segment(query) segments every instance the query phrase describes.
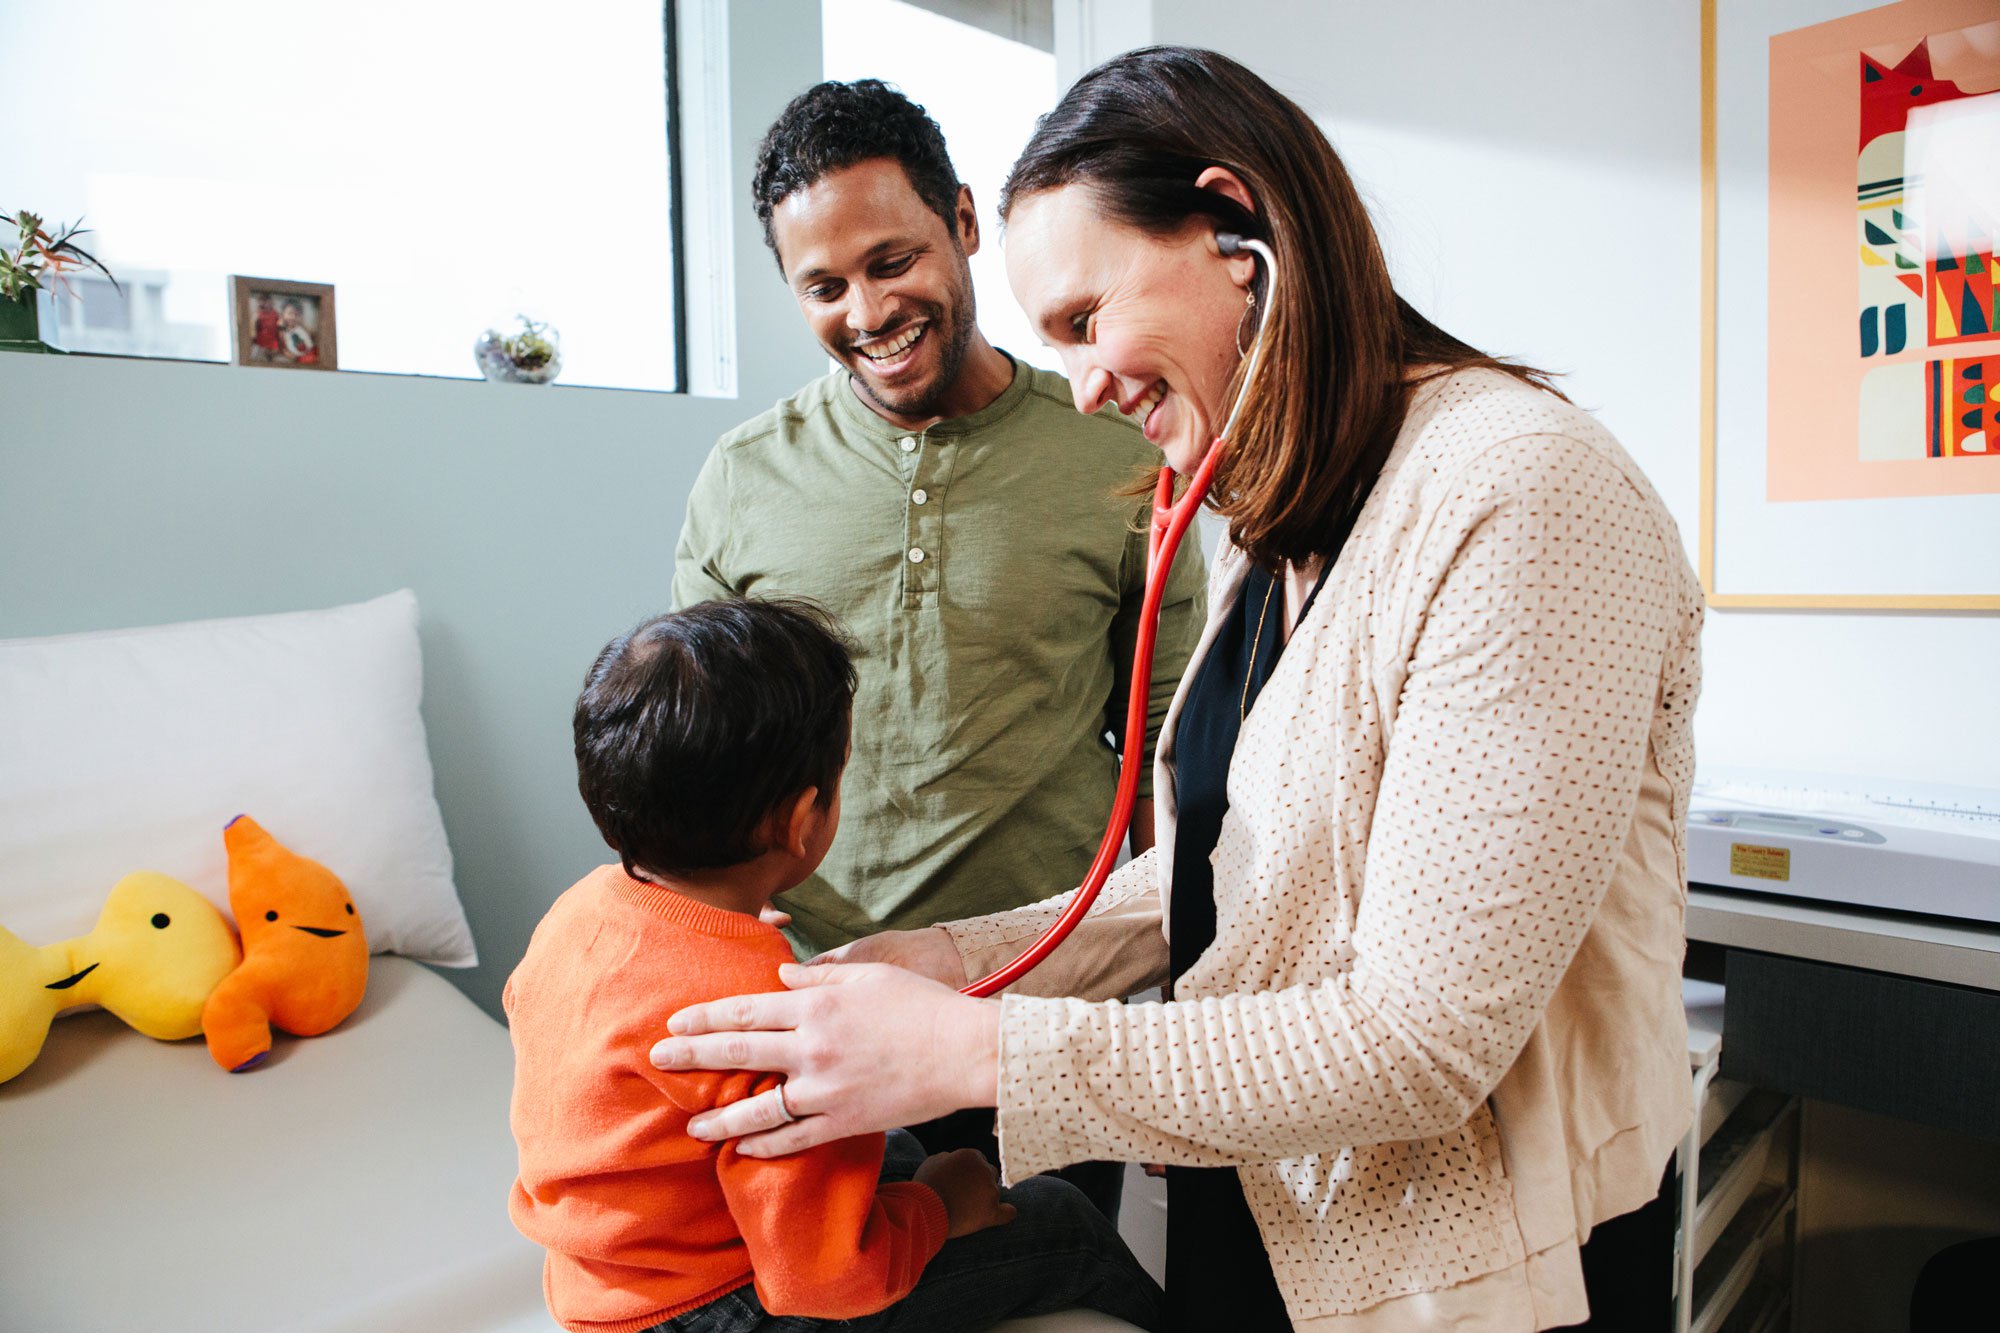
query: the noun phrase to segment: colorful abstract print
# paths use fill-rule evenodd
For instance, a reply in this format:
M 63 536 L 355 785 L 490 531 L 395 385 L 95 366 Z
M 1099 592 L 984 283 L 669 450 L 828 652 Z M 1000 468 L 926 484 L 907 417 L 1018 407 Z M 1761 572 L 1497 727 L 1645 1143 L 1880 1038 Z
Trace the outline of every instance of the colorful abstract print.
M 1977 358 L 1933 360 L 1927 363 L 1926 426 L 1927 456 L 1935 458 L 1977 456 L 1991 457 L 2000 454 L 2000 438 L 1990 401 L 1992 386 L 2000 375 L 2000 355 Z
M 1964 154 L 1939 156 L 1949 144 L 1939 125 L 1963 138 L 1968 125 L 2000 136 L 2000 92 L 1973 93 L 1933 74 L 1931 38 L 1924 38 L 1893 66 L 1864 53 L 1860 56 L 1858 184 L 1860 355 L 1866 360 L 1996 338 L 2000 331 L 2000 300 L 1994 281 L 1995 238 L 2000 223 L 1988 177 L 2000 157 L 1975 152 L 1970 173 L 1983 179 L 1971 189 L 1965 187 Z M 1988 397 L 2000 368 L 2000 357 L 1975 355 L 1884 369 L 1863 392 L 1863 417 L 1888 428 L 1899 398 L 1912 410 L 1919 382 L 1924 401 L 1925 457 L 2000 456 L 2000 442 Z M 1957 103 L 1943 113 L 1913 111 Z
M 1865 54 L 1861 55 L 1861 113 L 1857 192 L 1860 230 L 1861 356 L 1896 355 L 1908 348 L 1911 330 L 1916 326 L 1916 304 L 1924 299 L 1922 231 L 1906 211 L 1904 168 L 1905 128 L 1909 106 L 1938 100 L 1936 84 L 1929 82 L 1928 42 L 1920 42 L 1901 65 L 1889 70 Z

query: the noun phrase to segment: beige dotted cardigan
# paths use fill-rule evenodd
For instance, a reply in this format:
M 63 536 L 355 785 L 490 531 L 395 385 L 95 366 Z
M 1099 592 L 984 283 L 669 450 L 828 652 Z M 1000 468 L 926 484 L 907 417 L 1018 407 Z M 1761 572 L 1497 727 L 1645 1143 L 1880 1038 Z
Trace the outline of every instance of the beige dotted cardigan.
M 1165 1004 L 1100 1001 L 1164 982 L 1178 696 L 1158 746 L 1158 848 L 1118 871 L 1072 939 L 1003 1002 L 998 1124 L 1009 1179 L 1089 1158 L 1237 1166 L 1291 1315 L 1300 1330 L 1540 1330 L 1587 1317 L 1577 1249 L 1593 1225 L 1649 1200 L 1692 1112 L 1679 979 L 1684 943 L 1684 841 L 1703 601 L 1670 516 L 1623 448 L 1586 413 L 1494 371 L 1466 371 L 1421 390 L 1354 534 L 1244 724 L 1229 772 L 1230 807 L 1214 854 L 1217 937 Z M 973 976 L 1005 961 L 1054 917 L 1063 899 L 948 926 Z M 1212 577 L 1209 622 L 1190 679 L 1247 569 L 1243 555 L 1225 548 Z

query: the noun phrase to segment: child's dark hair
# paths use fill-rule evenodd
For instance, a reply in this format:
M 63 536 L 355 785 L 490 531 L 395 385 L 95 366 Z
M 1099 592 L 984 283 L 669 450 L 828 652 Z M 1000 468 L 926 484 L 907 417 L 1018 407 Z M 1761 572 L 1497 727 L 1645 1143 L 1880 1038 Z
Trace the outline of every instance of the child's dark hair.
M 627 870 L 674 874 L 738 864 L 765 852 L 759 827 L 784 800 L 816 786 L 821 804 L 832 801 L 844 765 L 856 678 L 847 641 L 830 614 L 803 600 L 732 599 L 708 602 L 650 619 L 608 643 L 588 672 L 573 721 L 580 792 L 599 829 Z
M 759 145 L 752 180 L 753 204 L 767 243 L 783 268 L 772 230 L 772 211 L 790 194 L 813 185 L 829 173 L 874 158 L 896 159 L 916 194 L 956 235 L 956 206 L 960 182 L 950 160 L 941 130 L 920 106 L 889 85 L 872 78 L 845 83 L 828 80 L 794 97 L 766 133 Z

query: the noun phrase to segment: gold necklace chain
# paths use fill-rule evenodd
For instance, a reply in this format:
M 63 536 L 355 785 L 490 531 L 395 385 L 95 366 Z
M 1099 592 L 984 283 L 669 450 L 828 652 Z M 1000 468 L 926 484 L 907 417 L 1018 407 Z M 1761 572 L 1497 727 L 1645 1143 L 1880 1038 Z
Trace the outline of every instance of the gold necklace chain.
M 1257 652 L 1273 592 L 1278 584 L 1274 577 L 1267 585 L 1256 631 L 1251 642 L 1248 665 L 1239 702 L 1239 725 L 1247 720 L 1248 694 L 1254 675 Z

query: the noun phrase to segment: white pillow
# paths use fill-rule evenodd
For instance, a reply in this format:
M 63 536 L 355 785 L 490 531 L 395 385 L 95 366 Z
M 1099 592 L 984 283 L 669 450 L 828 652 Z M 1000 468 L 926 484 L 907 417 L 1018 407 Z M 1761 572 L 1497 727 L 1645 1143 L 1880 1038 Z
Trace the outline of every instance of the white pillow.
M 184 880 L 229 913 L 222 828 L 236 813 L 250 813 L 281 843 L 332 868 L 353 893 L 372 950 L 460 968 L 477 965 L 476 953 L 454 883 L 419 709 L 422 681 L 415 596 L 406 590 L 336 609 L 0 642 L 0 924 L 35 945 L 87 932 L 113 883 L 132 870 L 156 870 Z

